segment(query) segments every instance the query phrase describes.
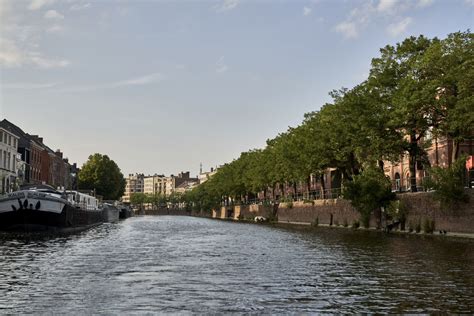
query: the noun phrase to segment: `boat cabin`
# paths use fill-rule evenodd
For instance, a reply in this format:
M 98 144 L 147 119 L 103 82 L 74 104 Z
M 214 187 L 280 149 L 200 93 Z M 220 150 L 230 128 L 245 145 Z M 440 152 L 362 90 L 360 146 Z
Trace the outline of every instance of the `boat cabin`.
M 99 204 L 98 199 L 94 197 L 87 194 L 81 193 L 77 191 L 66 191 L 67 200 L 74 206 L 82 209 L 91 210 L 98 210 L 99 208 Z

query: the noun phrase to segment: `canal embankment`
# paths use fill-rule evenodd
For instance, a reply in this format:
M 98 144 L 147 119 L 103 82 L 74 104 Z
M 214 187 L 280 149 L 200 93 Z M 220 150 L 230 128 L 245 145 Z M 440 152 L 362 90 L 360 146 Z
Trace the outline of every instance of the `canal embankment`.
M 248 205 L 224 206 L 219 209 L 212 210 L 211 217 L 219 219 L 246 220 L 251 220 L 259 216 L 273 220 L 278 223 L 343 227 L 360 227 L 360 214 L 354 208 L 349 201 L 342 199 L 324 199 L 326 200 L 302 201 L 295 201 L 269 205 L 260 204 Z M 474 237 L 474 190 L 470 189 L 468 193 L 470 197 L 470 203 L 461 203 L 453 207 L 443 207 L 440 202 L 436 200 L 431 192 L 406 193 L 398 195 L 398 199 L 404 204 L 406 211 L 404 225 L 395 227 L 394 230 L 413 233 L 432 232 L 455 236 Z M 371 215 L 368 229 L 380 229 L 383 225 L 384 216 L 382 216 L 381 211 L 376 211 Z

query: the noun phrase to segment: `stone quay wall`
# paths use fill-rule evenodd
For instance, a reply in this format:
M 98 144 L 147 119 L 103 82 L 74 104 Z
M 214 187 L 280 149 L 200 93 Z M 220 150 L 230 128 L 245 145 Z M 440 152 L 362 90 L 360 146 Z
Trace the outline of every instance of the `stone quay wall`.
M 273 213 L 273 205 L 258 205 L 246 205 L 228 206 L 224 206 L 218 209 L 212 210 L 212 218 L 226 219 L 241 220 L 253 220 L 257 216 L 261 216 L 267 218 L 271 217 Z
M 212 211 L 211 218 L 242 220 L 251 220 L 258 216 L 269 218 L 276 216 L 279 223 L 308 224 L 308 225 L 317 223 L 321 225 L 350 226 L 355 222 L 360 220 L 360 213 L 354 209 L 349 201 L 341 199 L 329 199 L 327 200 L 316 200 L 312 202 L 302 202 L 282 203 L 274 206 L 258 205 L 227 206 Z M 405 226 L 407 230 L 411 227 L 422 226 L 427 220 L 435 222 L 435 232 L 440 230 L 452 233 L 474 234 L 474 190 L 469 188 L 470 203 L 460 203 L 457 207 L 450 209 L 443 209 L 440 203 L 433 198 L 433 193 L 426 192 L 398 194 L 398 198 L 406 205 L 408 213 Z M 380 212 L 375 212 L 370 218 L 370 228 L 380 228 Z
M 184 216 L 191 215 L 191 213 L 189 211 L 181 209 L 167 208 L 158 208 L 156 209 L 147 209 L 143 210 L 143 215 L 177 215 Z
M 341 199 L 330 199 L 326 200 L 317 200 L 312 203 L 297 202 L 289 203 L 283 203 L 279 205 L 277 214 L 278 218 L 278 222 L 285 223 L 293 223 L 312 224 L 316 223 L 326 225 L 344 225 L 346 222 L 349 226 L 355 221 L 359 221 L 359 214 L 352 206 L 349 201 Z
M 443 208 L 440 203 L 433 198 L 433 193 L 419 192 L 421 193 L 407 193 L 399 195 L 399 199 L 404 202 L 408 209 L 408 214 L 406 224 L 407 226 L 415 226 L 419 224 L 423 225 L 426 220 L 431 220 L 435 222 L 435 230 L 442 230 L 450 232 L 474 234 L 474 189 L 469 189 L 467 192 L 470 198 L 469 203 L 460 203 L 456 206 L 451 208 Z

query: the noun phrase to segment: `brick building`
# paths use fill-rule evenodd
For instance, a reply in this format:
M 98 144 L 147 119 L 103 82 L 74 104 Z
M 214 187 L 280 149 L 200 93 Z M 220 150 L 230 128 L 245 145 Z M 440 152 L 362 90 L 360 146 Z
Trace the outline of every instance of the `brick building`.
M 452 164 L 454 155 L 453 152 L 453 141 L 447 137 L 432 137 L 428 132 L 428 137 L 421 141 L 421 143 L 429 141 L 430 145 L 426 150 L 427 158 L 429 166 L 433 167 L 437 166 L 445 168 Z M 389 176 L 392 182 L 392 189 L 395 191 L 410 191 L 410 186 L 409 156 L 406 154 L 400 157 L 400 163 L 395 163 L 385 162 L 384 167 L 384 171 L 387 176 Z M 417 188 L 421 191 L 423 188 L 423 179 L 429 176 L 429 173 L 426 167 L 419 164 L 417 165 L 416 178 Z M 470 155 L 474 154 L 474 141 L 470 140 L 462 143 L 459 146 L 459 156 L 465 154 Z
M 77 165 L 74 165 L 74 168 L 69 164 L 68 159 L 63 157 L 63 153 L 60 150 L 54 151 L 43 142 L 43 138 L 37 135 L 30 135 L 14 124 L 5 119 L 0 122 L 0 127 L 18 136 L 17 152 L 20 154 L 22 179 L 22 184 L 48 184 L 56 188 L 62 188 L 69 189 L 73 188 L 73 183 L 76 182 L 77 170 Z

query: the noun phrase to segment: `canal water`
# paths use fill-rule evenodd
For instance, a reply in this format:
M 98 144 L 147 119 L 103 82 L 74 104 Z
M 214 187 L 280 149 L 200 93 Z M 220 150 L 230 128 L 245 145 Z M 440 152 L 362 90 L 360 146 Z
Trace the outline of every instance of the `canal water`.
M 386 235 L 375 232 L 353 231 L 349 229 L 269 226 L 187 217 L 162 216 L 158 217 L 137 217 L 115 224 L 107 224 L 77 235 L 65 237 L 29 237 L 4 234 L 0 235 L 0 314 L 91 314 L 206 313 L 388 313 L 449 312 L 474 313 L 474 241 L 470 240 L 400 235 Z

